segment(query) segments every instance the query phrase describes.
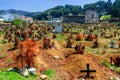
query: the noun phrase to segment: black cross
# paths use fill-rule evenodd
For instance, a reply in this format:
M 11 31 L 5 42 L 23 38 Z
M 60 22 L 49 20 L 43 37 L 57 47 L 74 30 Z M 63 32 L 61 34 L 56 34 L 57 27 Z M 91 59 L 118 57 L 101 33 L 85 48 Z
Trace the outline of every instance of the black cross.
M 96 70 L 90 70 L 90 66 L 91 65 L 87 64 L 87 70 L 80 70 L 80 72 L 86 72 L 87 73 L 86 78 L 90 78 L 90 72 L 96 72 Z

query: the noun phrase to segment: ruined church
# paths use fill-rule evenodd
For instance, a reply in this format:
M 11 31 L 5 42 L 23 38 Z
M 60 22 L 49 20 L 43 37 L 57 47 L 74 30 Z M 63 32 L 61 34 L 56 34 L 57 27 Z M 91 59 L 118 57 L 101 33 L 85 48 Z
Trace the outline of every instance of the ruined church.
M 63 22 L 68 23 L 74 22 L 77 23 L 98 23 L 99 21 L 99 15 L 96 11 L 92 11 L 88 10 L 88 12 L 87 10 L 83 16 L 72 15 L 64 16 L 63 17 Z

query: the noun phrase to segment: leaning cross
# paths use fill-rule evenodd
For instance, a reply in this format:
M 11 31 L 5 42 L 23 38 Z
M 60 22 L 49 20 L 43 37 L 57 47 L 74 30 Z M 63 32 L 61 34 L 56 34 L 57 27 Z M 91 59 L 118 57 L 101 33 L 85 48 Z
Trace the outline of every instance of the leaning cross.
M 87 73 L 86 78 L 90 78 L 90 72 L 96 72 L 96 70 L 90 70 L 90 66 L 91 65 L 87 64 L 87 70 L 80 70 L 80 72 L 86 72 Z

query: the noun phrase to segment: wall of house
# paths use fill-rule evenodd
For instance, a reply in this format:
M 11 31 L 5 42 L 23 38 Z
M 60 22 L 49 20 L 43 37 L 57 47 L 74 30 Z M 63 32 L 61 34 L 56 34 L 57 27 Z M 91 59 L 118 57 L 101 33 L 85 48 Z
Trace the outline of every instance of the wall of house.
M 81 23 L 85 23 L 85 17 L 83 16 L 63 16 L 63 22 L 70 22 Z
M 99 14 L 96 13 L 98 12 L 92 11 L 86 11 L 85 16 L 85 23 L 98 23 L 99 21 Z

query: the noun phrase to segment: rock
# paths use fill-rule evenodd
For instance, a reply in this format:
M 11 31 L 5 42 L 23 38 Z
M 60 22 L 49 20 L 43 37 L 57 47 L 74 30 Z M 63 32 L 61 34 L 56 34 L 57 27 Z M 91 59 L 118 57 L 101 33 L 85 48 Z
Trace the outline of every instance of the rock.
M 114 77 L 112 76 L 111 75 L 110 80 L 120 80 L 120 78 L 118 77 Z
M 59 59 L 61 57 L 57 56 L 54 56 L 54 59 Z
M 43 74 L 39 77 L 42 79 L 46 79 L 47 77 L 47 75 Z
M 114 80 L 120 80 L 120 78 L 118 77 L 114 77 Z
M 15 69 L 13 68 L 9 68 L 8 71 L 13 71 Z
M 29 74 L 27 68 L 24 68 L 20 70 L 19 73 L 24 76 L 26 77 L 30 75 Z
M 119 46 L 117 45 L 115 45 L 114 48 L 119 48 Z
M 37 75 L 36 74 L 36 69 L 34 68 L 29 68 L 28 70 L 29 74 Z
M 112 67 L 109 68 L 112 70 L 114 70 L 114 68 Z
M 15 68 L 9 68 L 8 71 L 15 72 L 17 72 L 19 70 Z

